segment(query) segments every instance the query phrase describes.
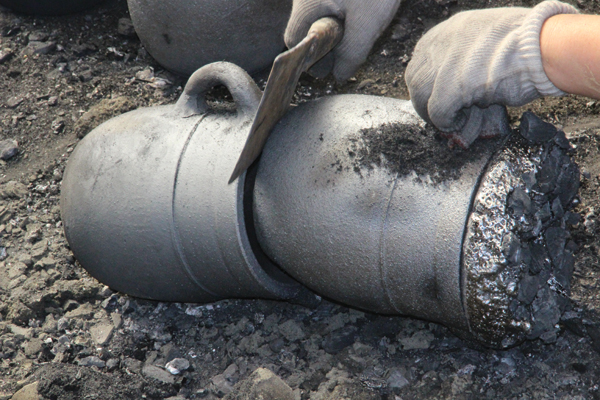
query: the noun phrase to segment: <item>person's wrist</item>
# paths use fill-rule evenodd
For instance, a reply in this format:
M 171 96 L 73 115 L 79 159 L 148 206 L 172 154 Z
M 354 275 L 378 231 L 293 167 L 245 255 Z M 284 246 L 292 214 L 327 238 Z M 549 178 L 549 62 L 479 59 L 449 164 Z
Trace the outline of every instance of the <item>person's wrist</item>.
M 555 86 L 563 91 L 567 92 L 569 87 L 565 73 L 563 64 L 563 60 L 568 56 L 563 52 L 564 46 L 562 39 L 564 33 L 561 28 L 561 24 L 564 20 L 564 14 L 560 14 L 551 17 L 546 20 L 540 33 L 540 49 L 542 61 L 542 65 L 545 73 L 548 78 Z
M 600 41 L 598 34 L 600 30 L 600 16 L 592 15 L 568 15 L 557 15 L 547 20 L 542 29 L 540 36 L 540 45 L 544 70 L 549 79 L 559 88 L 565 92 L 595 98 L 600 98 L 600 53 L 599 49 Z

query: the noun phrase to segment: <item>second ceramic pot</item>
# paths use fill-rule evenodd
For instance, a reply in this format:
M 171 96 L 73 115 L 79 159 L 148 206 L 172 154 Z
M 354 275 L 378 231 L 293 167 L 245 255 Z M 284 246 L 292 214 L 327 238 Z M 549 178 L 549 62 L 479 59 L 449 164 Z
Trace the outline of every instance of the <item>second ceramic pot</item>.
M 291 10 L 292 0 L 257 0 L 253 1 L 237 0 L 128 0 L 129 9 L 136 32 L 148 52 L 164 67 L 178 74 L 187 76 L 204 65 L 218 61 L 228 61 L 236 64 L 252 74 L 268 67 L 279 53 L 285 49 L 283 35 Z

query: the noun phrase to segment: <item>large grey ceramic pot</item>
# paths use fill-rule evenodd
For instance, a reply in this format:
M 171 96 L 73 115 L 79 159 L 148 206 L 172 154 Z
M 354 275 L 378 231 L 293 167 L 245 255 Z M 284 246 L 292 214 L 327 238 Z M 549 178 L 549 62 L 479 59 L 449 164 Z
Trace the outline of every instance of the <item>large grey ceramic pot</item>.
M 29 14 L 42 15 L 63 15 L 82 11 L 92 7 L 104 1 L 105 0 L 0 0 L 0 5 L 7 7 L 15 11 Z
M 242 70 L 228 63 L 216 63 L 198 70 L 189 80 L 180 99 L 175 105 L 139 109 L 110 120 L 89 133 L 78 145 L 71 156 L 63 180 L 61 206 L 66 237 L 77 259 L 90 274 L 112 288 L 139 297 L 167 301 L 207 302 L 225 298 L 248 297 L 290 299 L 299 293 L 301 286 L 284 274 L 267 260 L 253 243 L 252 220 L 245 188 L 245 174 L 231 186 L 227 182 L 243 146 L 261 95 L 253 80 Z M 204 99 L 204 92 L 218 84 L 226 85 L 235 100 L 236 109 L 209 107 Z
M 550 142 L 534 145 L 521 138 L 481 142 L 467 151 L 450 150 L 417 115 L 409 101 L 358 95 L 343 95 L 325 98 L 299 106 L 286 115 L 270 136 L 260 161 L 254 188 L 254 212 L 259 242 L 268 256 L 289 274 L 316 292 L 341 303 L 378 313 L 408 315 L 442 323 L 485 344 L 497 347 L 511 346 L 527 337 L 551 336 L 567 300 L 549 282 L 550 276 L 560 277 L 561 285 L 567 288 L 573 268 L 571 250 L 564 250 L 567 243 L 563 207 L 567 207 L 577 191 L 578 173 L 560 146 Z M 561 249 L 552 265 L 547 264 L 547 250 L 556 247 Z M 555 183 L 544 189 L 535 181 L 549 180 Z M 498 120 L 498 133 L 507 133 L 508 127 Z M 558 201 L 557 213 L 550 213 L 548 206 Z
M 190 79 L 177 105 L 140 109 L 103 123 L 80 142 L 70 159 L 63 180 L 61 204 L 66 237 L 77 259 L 93 276 L 113 288 L 132 295 L 159 300 L 205 302 L 228 297 L 253 297 L 289 299 L 303 293 L 298 281 L 324 297 L 355 307 L 378 313 L 408 315 L 442 323 L 487 346 L 508 347 L 524 339 L 556 340 L 556 327 L 567 304 L 575 250 L 567 228 L 576 220 L 570 210 L 579 185 L 579 171 L 568 155 L 569 143 L 561 132 L 527 112 L 521 123 L 521 134 L 476 143 L 467 151 L 453 151 L 418 117 L 409 101 L 358 95 L 333 96 L 298 105 L 275 126 L 258 163 L 231 185 L 226 184 L 245 141 L 261 94 L 246 72 L 228 63 L 215 63 L 198 70 Z M 223 83 L 233 95 L 236 107 L 207 107 L 203 94 L 208 88 Z M 498 120 L 498 133 L 507 133 L 509 126 Z
M 227 61 L 237 64 L 250 73 L 254 73 L 268 67 L 274 59 L 285 47 L 283 35 L 291 10 L 292 0 L 169 0 L 128 0 L 129 9 L 136 32 L 148 52 L 164 67 L 174 72 L 185 76 L 189 75 L 202 66 L 217 61 Z

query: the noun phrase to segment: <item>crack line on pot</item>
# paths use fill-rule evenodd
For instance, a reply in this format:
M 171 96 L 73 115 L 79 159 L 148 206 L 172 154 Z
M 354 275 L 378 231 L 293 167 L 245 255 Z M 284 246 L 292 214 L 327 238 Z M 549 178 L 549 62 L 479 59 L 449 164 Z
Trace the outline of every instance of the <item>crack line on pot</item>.
M 385 236 L 387 225 L 389 218 L 389 214 L 391 206 L 394 193 L 398 183 L 399 173 L 396 172 L 393 185 L 389 196 L 387 200 L 387 204 L 385 212 L 382 223 L 382 227 L 380 237 L 380 253 L 378 267 L 381 281 L 381 285 L 383 286 L 387 303 L 392 308 L 398 313 L 403 314 L 396 306 L 392 299 L 388 288 L 386 276 L 384 268 L 385 256 Z
M 173 194 L 171 208 L 172 215 L 171 216 L 171 222 L 172 242 L 176 249 L 177 253 L 186 273 L 195 284 L 205 292 L 217 297 L 221 297 L 204 287 L 194 275 L 191 269 L 183 251 L 180 235 L 175 223 L 175 208 L 177 192 L 177 184 L 182 160 L 186 153 L 189 144 L 198 127 L 207 114 L 203 114 L 199 119 L 191 130 L 180 154 L 177 164 L 173 187 Z

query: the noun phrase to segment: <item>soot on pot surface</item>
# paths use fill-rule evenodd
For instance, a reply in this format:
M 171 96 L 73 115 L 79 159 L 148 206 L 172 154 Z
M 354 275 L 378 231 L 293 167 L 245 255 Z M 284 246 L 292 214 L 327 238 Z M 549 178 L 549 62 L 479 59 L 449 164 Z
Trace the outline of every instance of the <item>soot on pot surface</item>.
M 570 239 L 569 228 L 578 222 L 578 215 L 571 212 L 579 186 L 579 169 L 569 156 L 570 146 L 563 133 L 550 124 L 544 122 L 531 113 L 525 113 L 521 120 L 520 135 L 514 135 L 492 162 L 482 181 L 474 202 L 463 247 L 463 258 L 466 283 L 466 306 L 469 315 L 471 331 L 480 341 L 490 343 L 497 347 L 509 347 L 527 339 L 541 339 L 548 344 L 556 340 L 557 324 L 568 306 L 571 277 L 573 273 L 576 244 Z
M 370 170 L 376 166 L 385 168 L 390 172 L 401 177 L 409 175 L 414 172 L 419 179 L 429 176 L 434 184 L 457 179 L 461 177 L 461 168 L 479 157 L 483 149 L 497 144 L 498 140 L 478 140 L 468 149 L 450 148 L 446 139 L 441 136 L 439 132 L 429 125 L 420 126 L 413 124 L 390 123 L 371 128 L 361 130 L 359 134 L 349 139 L 351 143 L 348 147 L 348 152 L 353 162 L 353 168 L 358 173 L 364 168 Z

